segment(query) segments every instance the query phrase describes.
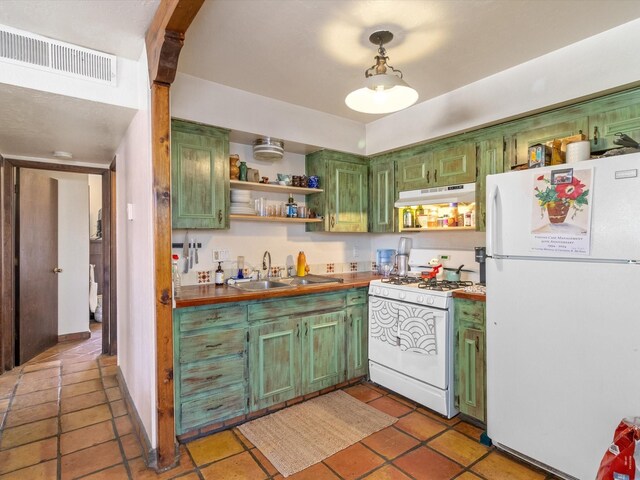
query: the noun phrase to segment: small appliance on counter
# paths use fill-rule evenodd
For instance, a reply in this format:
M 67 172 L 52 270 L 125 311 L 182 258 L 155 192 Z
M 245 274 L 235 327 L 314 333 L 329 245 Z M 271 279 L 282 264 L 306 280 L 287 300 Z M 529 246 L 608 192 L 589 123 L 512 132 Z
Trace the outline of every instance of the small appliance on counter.
M 392 249 L 378 249 L 376 255 L 376 265 L 378 274 L 388 276 L 393 269 L 396 261 L 396 250 Z

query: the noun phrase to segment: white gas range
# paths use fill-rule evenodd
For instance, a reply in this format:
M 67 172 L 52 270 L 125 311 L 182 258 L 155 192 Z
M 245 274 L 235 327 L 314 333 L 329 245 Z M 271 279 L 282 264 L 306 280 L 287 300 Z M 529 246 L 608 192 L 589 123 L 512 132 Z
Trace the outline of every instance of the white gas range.
M 412 249 L 409 257 L 410 277 L 395 284 L 393 277 L 371 281 L 369 289 L 369 373 L 372 381 L 415 401 L 450 418 L 458 413 L 454 403 L 454 359 L 453 290 L 472 284 L 478 279 L 477 269 L 473 251 L 452 251 L 444 252 L 422 249 Z M 420 281 L 420 272 L 428 269 L 429 260 L 444 257 L 442 264 L 451 269 L 464 264 L 462 279 L 468 282 L 461 284 L 446 284 Z

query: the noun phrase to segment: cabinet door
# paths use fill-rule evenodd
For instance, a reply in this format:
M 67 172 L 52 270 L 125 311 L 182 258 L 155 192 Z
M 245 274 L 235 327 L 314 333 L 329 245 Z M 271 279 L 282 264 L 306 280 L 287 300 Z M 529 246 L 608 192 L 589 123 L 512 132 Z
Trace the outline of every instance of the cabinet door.
M 348 307 L 347 312 L 346 324 L 347 347 L 347 380 L 367 374 L 368 356 L 368 325 L 367 304 L 361 304 Z
M 373 162 L 370 166 L 370 226 L 369 231 L 378 233 L 389 232 L 393 232 L 395 223 L 394 217 L 395 185 L 394 162 L 388 158 L 385 162 Z
M 327 210 L 329 225 L 329 231 L 338 232 L 367 232 L 368 222 L 367 210 L 368 202 L 368 166 L 336 161 L 330 161 L 329 166 L 327 184 L 324 189 L 328 189 Z
M 459 331 L 458 346 L 458 361 L 459 365 L 458 390 L 459 410 L 485 423 L 485 340 L 483 331 L 471 328 L 464 328 Z
M 422 152 L 403 158 L 398 158 L 396 162 L 397 174 L 396 173 L 397 191 L 407 191 L 427 188 L 436 185 L 431 172 L 433 165 L 433 158 L 431 152 Z
M 635 104 L 598 114 L 589 117 L 589 125 L 590 133 L 591 151 L 599 151 L 621 147 L 612 142 L 617 138 L 615 134 L 619 132 L 627 135 L 640 143 L 640 104 Z
M 516 143 L 516 158 L 513 160 L 512 165 L 523 164 L 528 162 L 528 148 L 532 145 L 540 143 L 545 143 L 552 140 L 574 135 L 581 133 L 588 134 L 588 117 L 579 117 L 579 118 L 551 124 L 531 129 L 517 133 L 515 137 Z
M 317 391 L 344 381 L 345 377 L 344 348 L 344 312 L 335 312 L 306 317 L 301 320 L 301 328 L 304 328 L 302 351 L 303 365 L 303 394 Z
M 441 186 L 475 182 L 476 178 L 476 154 L 475 143 L 471 142 L 461 142 L 439 149 L 433 150 L 433 167 L 432 176 L 434 185 Z
M 251 327 L 249 345 L 251 397 L 251 410 L 253 411 L 294 398 L 300 394 L 300 329 L 298 320 L 275 321 L 261 326 Z
M 226 131 L 202 125 L 172 119 L 171 145 L 172 157 L 172 228 L 202 228 L 223 229 L 229 227 L 227 200 L 229 196 L 228 135 Z
M 485 231 L 486 225 L 486 175 L 505 172 L 505 159 L 504 152 L 505 144 L 502 136 L 496 136 L 496 137 L 480 141 L 477 146 L 477 150 L 478 174 L 476 186 L 476 229 L 479 231 Z

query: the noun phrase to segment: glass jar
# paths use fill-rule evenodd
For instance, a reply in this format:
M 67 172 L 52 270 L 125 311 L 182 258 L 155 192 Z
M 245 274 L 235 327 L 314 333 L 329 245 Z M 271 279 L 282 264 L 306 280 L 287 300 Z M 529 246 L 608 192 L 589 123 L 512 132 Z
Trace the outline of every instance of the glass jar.
M 414 228 L 415 226 L 415 218 L 413 210 L 409 207 L 405 207 L 404 211 L 403 212 L 403 227 L 406 228 Z

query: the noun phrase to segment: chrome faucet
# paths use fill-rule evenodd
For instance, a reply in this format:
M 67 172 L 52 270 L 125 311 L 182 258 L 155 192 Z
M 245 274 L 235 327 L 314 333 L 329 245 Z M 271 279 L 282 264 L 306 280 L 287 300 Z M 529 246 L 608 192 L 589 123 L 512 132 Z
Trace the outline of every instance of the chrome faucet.
M 262 268 L 263 270 L 267 270 L 267 274 L 266 277 L 269 278 L 271 277 L 271 256 L 269 252 L 270 251 L 265 251 L 262 262 L 263 262 Z

